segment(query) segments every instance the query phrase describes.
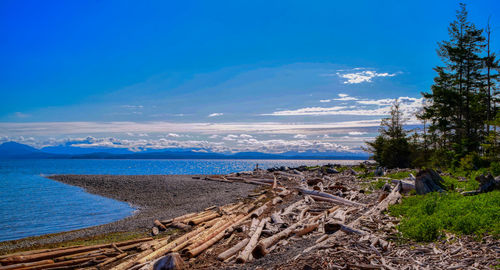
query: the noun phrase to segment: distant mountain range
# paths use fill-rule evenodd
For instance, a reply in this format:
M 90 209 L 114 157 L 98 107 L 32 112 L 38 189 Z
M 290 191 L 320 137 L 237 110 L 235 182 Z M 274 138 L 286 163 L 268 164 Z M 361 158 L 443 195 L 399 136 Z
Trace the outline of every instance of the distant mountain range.
M 54 146 L 37 149 L 30 146 L 14 142 L 7 142 L 0 145 L 0 159 L 351 159 L 362 160 L 367 159 L 369 155 L 365 153 L 337 152 L 316 152 L 312 151 L 302 152 L 287 152 L 278 154 L 274 154 L 255 152 L 243 152 L 231 154 L 226 154 L 202 151 L 198 149 L 179 149 L 159 150 L 155 149 L 138 152 L 134 152 L 127 149 L 99 147 L 101 148 L 89 148 L 69 146 Z

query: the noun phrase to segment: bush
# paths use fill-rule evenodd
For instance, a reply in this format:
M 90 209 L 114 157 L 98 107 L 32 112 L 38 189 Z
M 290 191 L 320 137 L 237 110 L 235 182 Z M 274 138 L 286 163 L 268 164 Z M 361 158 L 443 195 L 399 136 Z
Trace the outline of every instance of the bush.
M 389 208 L 391 216 L 401 216 L 402 220 L 398 226 L 399 231 L 406 237 L 419 241 L 429 242 L 438 239 L 446 230 L 458 234 L 472 234 L 480 237 L 486 233 L 490 234 L 497 238 L 500 236 L 500 191 L 481 194 L 474 196 L 463 196 L 457 193 L 442 194 L 440 193 L 432 193 L 424 195 L 405 197 L 400 205 L 394 205 Z
M 492 162 L 490 165 L 490 170 L 492 174 L 492 175 L 497 176 L 499 176 L 500 174 L 500 162 Z

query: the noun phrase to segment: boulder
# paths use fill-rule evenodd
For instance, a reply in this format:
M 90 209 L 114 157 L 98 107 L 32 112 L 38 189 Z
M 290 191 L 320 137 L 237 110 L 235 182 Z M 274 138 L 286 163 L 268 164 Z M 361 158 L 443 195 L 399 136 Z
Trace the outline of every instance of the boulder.
M 379 177 L 384 176 L 385 172 L 384 168 L 382 167 L 377 167 L 375 171 L 374 172 L 374 176 Z
M 153 270 L 175 270 L 186 269 L 185 263 L 177 252 L 173 252 L 168 254 L 156 261 L 156 262 L 153 267 Z

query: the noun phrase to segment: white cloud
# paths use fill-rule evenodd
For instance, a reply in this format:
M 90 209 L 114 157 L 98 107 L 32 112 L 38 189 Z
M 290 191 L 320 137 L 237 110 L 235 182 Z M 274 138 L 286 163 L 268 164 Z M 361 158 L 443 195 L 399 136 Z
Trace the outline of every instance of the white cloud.
M 376 77 L 392 77 L 396 75 L 397 74 L 383 73 L 379 73 L 375 71 L 365 70 L 364 71 L 360 71 L 351 73 L 344 73 L 346 74 L 337 73 L 338 76 L 345 79 L 344 84 L 357 84 L 365 82 L 372 82 L 372 79 Z
M 253 138 L 253 136 L 246 134 L 240 134 L 240 136 L 238 137 L 246 139 Z
M 239 138 L 238 137 L 237 135 L 230 134 L 226 135 L 226 136 L 221 139 L 223 140 L 230 141 L 234 141 Z
M 215 139 L 219 137 L 219 136 L 215 134 L 208 137 L 211 139 Z
M 165 136 L 172 138 L 176 138 L 181 137 L 181 135 L 174 133 L 169 133 Z
M 320 100 L 321 103 L 326 103 L 331 102 L 331 99 L 327 99 L 323 100 Z
M 308 137 L 306 135 L 302 134 L 298 134 L 294 136 L 294 138 L 299 139 L 305 139 Z
M 356 136 L 363 135 L 367 134 L 367 132 L 351 131 L 353 132 L 349 132 L 347 133 L 351 136 Z
M 357 98 L 349 96 L 350 95 L 344 94 L 338 94 L 339 98 L 334 99 L 334 100 L 339 101 L 350 101 L 357 100 Z
M 145 107 L 142 105 L 122 105 L 121 107 L 129 109 L 141 109 Z
M 221 116 L 224 114 L 222 113 L 211 113 L 213 114 L 209 114 L 208 117 L 214 117 Z
M 335 106 L 333 107 L 313 107 L 303 108 L 295 110 L 287 110 L 277 111 L 270 114 L 262 114 L 265 115 L 281 116 L 298 115 L 313 115 L 332 114 L 336 114 L 335 112 L 347 108 L 344 106 Z
M 378 100 L 360 100 L 355 102 L 364 105 L 370 105 L 368 106 L 356 107 L 350 106 L 348 107 L 344 106 L 322 107 L 310 107 L 293 110 L 288 110 L 276 111 L 272 113 L 262 115 L 275 116 L 309 116 L 332 115 L 345 115 L 368 116 L 386 116 L 390 114 L 392 104 L 394 103 L 395 99 L 380 99 Z M 412 123 L 418 122 L 414 115 L 422 109 L 424 100 L 421 98 L 399 97 L 398 99 L 400 103 L 400 109 L 404 117 L 412 121 Z

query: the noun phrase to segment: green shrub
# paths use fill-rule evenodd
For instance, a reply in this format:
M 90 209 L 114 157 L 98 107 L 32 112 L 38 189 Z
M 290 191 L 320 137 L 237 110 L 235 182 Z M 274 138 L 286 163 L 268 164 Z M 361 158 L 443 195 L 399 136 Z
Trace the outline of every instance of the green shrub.
M 448 231 L 459 234 L 464 234 L 475 235 L 480 237 L 486 233 L 493 235 L 496 238 L 500 237 L 500 190 L 488 193 L 481 194 L 474 196 L 463 196 L 457 193 L 450 193 L 446 194 L 436 193 L 432 193 L 425 195 L 413 196 L 404 198 L 401 204 L 391 206 L 389 210 L 391 215 L 396 216 L 401 216 L 402 220 L 398 226 L 399 231 L 406 237 L 419 241 L 429 242 L 437 239 L 444 231 Z
M 412 173 L 415 175 L 416 173 L 412 171 L 401 171 L 403 172 L 398 172 L 386 175 L 386 177 L 392 178 L 395 179 L 401 179 L 408 178 L 411 172 Z
M 499 176 L 500 174 L 500 162 L 492 162 L 490 165 L 490 170 L 492 174 L 492 175 L 497 176 Z

